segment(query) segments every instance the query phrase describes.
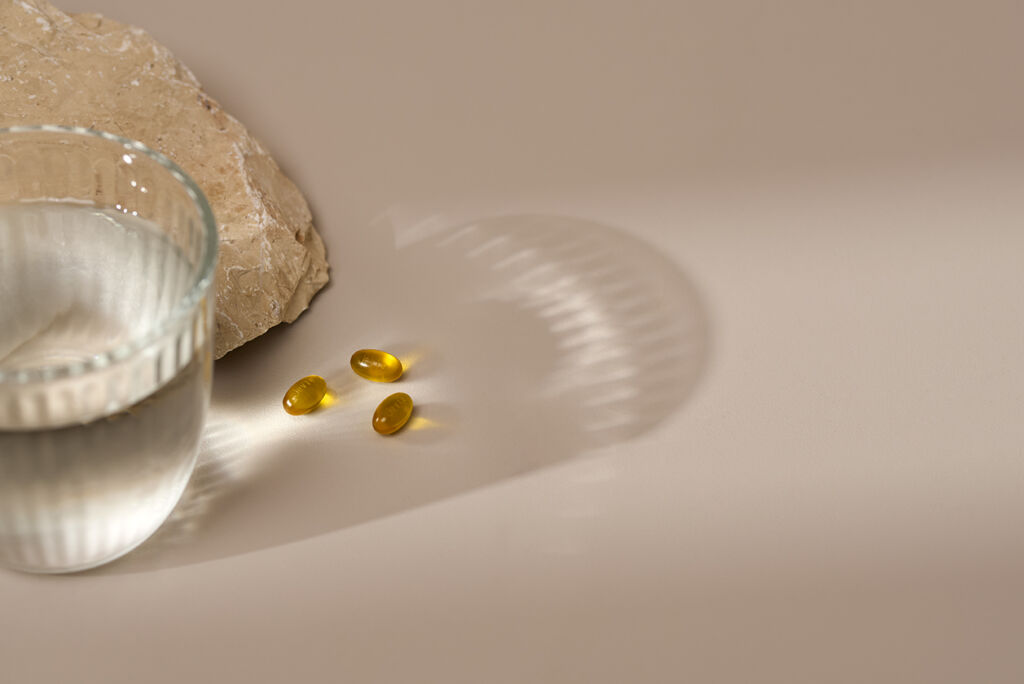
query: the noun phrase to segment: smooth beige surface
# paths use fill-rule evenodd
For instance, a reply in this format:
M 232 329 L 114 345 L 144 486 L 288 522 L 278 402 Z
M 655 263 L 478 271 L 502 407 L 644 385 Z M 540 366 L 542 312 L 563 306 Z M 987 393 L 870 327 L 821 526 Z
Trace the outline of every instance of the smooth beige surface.
M 97 573 L 61 579 L 0 574 L 5 681 L 713 682 L 1020 682 L 1024 676 L 1024 491 L 1024 269 L 1024 101 L 1020 3 L 869 2 L 825 9 L 822 3 L 378 3 L 150 3 L 73 0 L 64 9 L 100 11 L 145 27 L 190 65 L 213 96 L 248 123 L 308 195 L 336 276 L 306 316 L 220 361 L 202 468 L 175 519 L 138 553 Z M 361 382 L 346 368 L 353 349 L 382 346 L 414 361 L 394 387 Z M 313 371 L 329 378 L 338 402 L 304 418 L 283 414 L 280 395 L 296 379 Z M 421 408 L 417 423 L 388 440 L 371 433 L 371 409 L 390 391 L 407 391 Z

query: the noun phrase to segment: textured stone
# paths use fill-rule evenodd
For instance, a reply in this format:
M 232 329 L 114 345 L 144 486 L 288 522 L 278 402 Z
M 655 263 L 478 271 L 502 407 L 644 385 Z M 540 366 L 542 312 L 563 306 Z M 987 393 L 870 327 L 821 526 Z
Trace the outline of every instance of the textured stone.
M 85 126 L 134 138 L 168 155 L 196 180 L 211 202 L 220 230 L 220 260 L 217 277 L 216 353 L 218 357 L 280 323 L 294 320 L 329 278 L 323 243 L 313 226 L 309 207 L 298 188 L 283 174 L 264 147 L 202 90 L 194 75 L 165 48 L 140 29 L 93 14 L 67 15 L 43 0 L 0 0 L 0 126 L 47 123 Z

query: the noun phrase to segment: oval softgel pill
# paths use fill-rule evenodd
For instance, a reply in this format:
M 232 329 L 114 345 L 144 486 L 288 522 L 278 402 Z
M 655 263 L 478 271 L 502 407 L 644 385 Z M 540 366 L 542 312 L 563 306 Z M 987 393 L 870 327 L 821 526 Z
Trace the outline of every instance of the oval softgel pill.
M 394 382 L 402 376 L 404 370 L 401 361 L 393 355 L 384 351 L 373 349 L 362 349 L 355 352 L 350 359 L 350 364 L 354 372 L 365 379 L 377 382 Z
M 413 410 L 413 401 L 408 394 L 399 392 L 391 395 L 384 399 L 375 410 L 372 421 L 373 429 L 380 434 L 389 435 L 398 431 L 408 422 Z
M 292 415 L 300 415 L 310 412 L 320 404 L 327 392 L 326 380 L 318 375 L 309 375 L 297 381 L 288 389 L 283 398 L 282 403 L 286 412 Z

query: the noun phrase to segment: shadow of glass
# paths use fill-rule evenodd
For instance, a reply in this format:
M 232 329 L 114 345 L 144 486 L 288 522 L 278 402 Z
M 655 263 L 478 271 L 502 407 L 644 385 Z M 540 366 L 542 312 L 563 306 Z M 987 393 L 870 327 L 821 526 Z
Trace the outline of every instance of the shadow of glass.
M 301 540 L 430 503 L 643 434 L 675 412 L 692 392 L 706 361 L 709 325 L 695 288 L 673 263 L 645 244 L 608 226 L 574 218 L 538 215 L 494 217 L 454 226 L 433 219 L 428 230 L 373 232 L 362 253 L 377 255 L 339 270 L 333 292 L 349 293 L 329 307 L 325 299 L 295 327 L 274 331 L 218 362 L 213 404 L 199 464 L 189 489 L 165 526 L 138 551 L 97 573 L 135 572 L 205 561 Z M 348 369 L 352 350 L 376 346 L 394 351 L 409 368 L 397 387 L 362 381 Z M 283 387 L 320 367 L 333 395 L 328 405 L 303 417 L 288 416 L 278 407 Z M 405 430 L 385 440 L 370 430 L 370 416 L 379 400 L 399 389 L 412 395 L 418 406 Z

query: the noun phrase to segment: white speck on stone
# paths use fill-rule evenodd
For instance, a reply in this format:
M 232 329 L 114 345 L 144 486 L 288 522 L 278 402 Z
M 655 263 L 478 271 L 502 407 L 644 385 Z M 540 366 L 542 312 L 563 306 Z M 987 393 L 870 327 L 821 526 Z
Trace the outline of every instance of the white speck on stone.
M 43 27 L 43 31 L 51 31 L 52 27 L 48 21 L 43 17 L 36 17 L 36 23 Z
M 134 79 L 129 83 L 133 86 L 139 86 L 140 84 L 140 83 L 137 79 Z

